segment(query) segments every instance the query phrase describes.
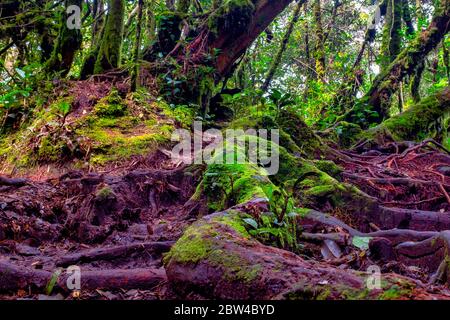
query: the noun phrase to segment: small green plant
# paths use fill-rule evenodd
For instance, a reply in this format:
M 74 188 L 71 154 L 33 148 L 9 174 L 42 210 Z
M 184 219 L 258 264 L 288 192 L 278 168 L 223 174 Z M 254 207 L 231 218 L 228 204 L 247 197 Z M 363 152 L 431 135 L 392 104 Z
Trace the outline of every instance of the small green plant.
M 210 179 L 214 179 L 214 182 L 211 183 L 210 186 L 212 192 L 216 192 L 224 195 L 224 207 L 227 208 L 232 206 L 236 204 L 235 193 L 235 184 L 236 178 L 241 174 L 233 172 L 218 173 L 211 172 L 210 173 L 206 173 L 206 177 Z M 225 180 L 218 178 L 223 176 Z
M 296 252 L 298 251 L 299 247 L 297 240 L 297 222 L 298 212 L 292 211 L 285 215 L 284 219 L 280 221 L 275 213 L 271 212 L 262 213 L 256 220 L 254 217 L 246 217 L 242 220 L 250 227 L 249 233 L 260 241 L 264 243 L 277 246 L 284 249 Z
M 283 93 L 277 89 L 273 89 L 269 97 L 269 99 L 275 107 L 276 117 L 277 119 L 279 115 L 281 110 L 286 107 L 291 106 L 295 104 L 295 100 L 293 96 L 289 93 Z
M 247 108 L 248 108 L 249 100 L 249 96 L 244 92 L 239 92 L 241 93 L 233 94 L 234 95 L 228 94 L 222 94 L 222 96 L 223 100 L 222 105 L 229 108 L 233 113 L 233 120 L 236 120 L 243 111 Z
M 299 215 L 298 209 L 294 205 L 293 198 L 286 192 L 284 186 L 281 189 L 269 187 L 266 192 L 268 194 L 270 206 L 270 211 L 262 214 L 257 217 L 245 217 L 244 222 L 252 229 L 248 232 L 259 240 L 264 243 L 277 246 L 284 249 L 296 252 L 298 251 L 300 247 L 297 241 L 297 236 L 298 230 L 297 219 Z

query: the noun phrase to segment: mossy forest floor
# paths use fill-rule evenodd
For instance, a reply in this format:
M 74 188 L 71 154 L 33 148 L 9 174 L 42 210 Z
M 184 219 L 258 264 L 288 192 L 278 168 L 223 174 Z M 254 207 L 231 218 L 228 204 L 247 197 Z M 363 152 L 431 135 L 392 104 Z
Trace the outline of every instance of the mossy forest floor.
M 374 146 L 366 139 L 346 149 L 331 140 L 320 138 L 287 113 L 280 113 L 275 119 L 254 114 L 246 125 L 257 127 L 279 126 L 282 131 L 280 144 L 281 168 L 276 176 L 265 176 L 264 170 L 252 164 L 237 165 L 189 166 L 173 161 L 169 156 L 171 133 L 178 128 L 190 128 L 197 112 L 188 107 L 174 107 L 144 91 L 130 95 L 122 82 L 88 81 L 64 84 L 14 133 L 2 137 L 0 193 L 0 298 L 9 299 L 202 299 L 421 299 L 450 299 L 448 256 L 450 221 L 450 156 L 448 150 L 434 140 L 410 142 L 396 141 Z M 66 268 L 74 265 L 81 267 L 81 291 L 68 290 Z M 366 271 L 375 265 L 381 273 L 380 288 L 368 288 Z M 229 123 L 220 123 L 220 129 L 239 126 L 245 117 Z

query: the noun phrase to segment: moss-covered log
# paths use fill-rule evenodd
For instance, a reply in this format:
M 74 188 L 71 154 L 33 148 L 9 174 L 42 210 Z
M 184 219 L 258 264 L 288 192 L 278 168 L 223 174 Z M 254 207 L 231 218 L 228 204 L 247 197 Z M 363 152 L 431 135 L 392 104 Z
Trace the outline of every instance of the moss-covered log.
M 385 121 L 381 124 L 361 134 L 360 137 L 371 139 L 377 144 L 381 145 L 393 140 L 398 141 L 420 141 L 426 138 L 441 138 L 446 135 L 447 128 L 443 128 L 442 125 L 448 117 L 450 112 L 450 88 L 447 88 L 423 100 L 419 103 L 411 107 L 406 111 Z

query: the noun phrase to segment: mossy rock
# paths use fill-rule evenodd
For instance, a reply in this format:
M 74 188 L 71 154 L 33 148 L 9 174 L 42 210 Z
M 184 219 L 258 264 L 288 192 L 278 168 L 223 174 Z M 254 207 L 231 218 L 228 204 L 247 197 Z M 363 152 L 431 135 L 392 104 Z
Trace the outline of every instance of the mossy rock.
M 363 272 L 344 270 L 324 264 L 304 260 L 300 257 L 287 251 L 264 245 L 253 239 L 245 230 L 243 219 L 245 212 L 235 209 L 206 216 L 188 228 L 164 259 L 164 264 L 170 284 L 182 299 L 195 292 L 208 299 L 264 300 L 271 299 L 319 299 L 395 299 L 410 298 L 418 294 L 424 298 L 433 296 L 404 278 L 393 274 L 381 274 L 381 288 L 370 290 L 366 284 L 368 275 Z

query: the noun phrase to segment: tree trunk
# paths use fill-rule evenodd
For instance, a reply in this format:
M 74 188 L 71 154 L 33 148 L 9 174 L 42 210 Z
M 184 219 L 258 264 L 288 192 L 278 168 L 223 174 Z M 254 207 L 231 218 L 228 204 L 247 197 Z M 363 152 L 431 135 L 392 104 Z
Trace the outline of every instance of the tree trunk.
M 416 103 L 420 102 L 421 98 L 420 93 L 420 86 L 422 78 L 423 73 L 425 69 L 425 63 L 421 62 L 418 66 L 412 78 L 410 86 L 411 86 L 411 94 L 414 102 Z
M 101 40 L 100 47 L 96 60 L 94 69 L 94 73 L 101 73 L 118 67 L 120 63 L 124 23 L 125 5 L 124 0 L 109 0 L 109 10 L 104 32 Z
M 321 6 L 321 0 L 315 0 L 313 9 L 314 13 L 315 23 L 316 41 L 315 52 L 314 51 L 316 69 L 319 79 L 324 79 L 325 75 L 326 68 L 325 61 L 325 54 L 324 41 L 325 37 L 323 29 L 322 21 Z
M 140 56 L 141 36 L 142 25 L 143 11 L 144 2 L 143 0 L 139 0 L 138 3 L 137 21 L 136 32 L 136 41 L 134 51 L 134 69 L 132 74 L 131 85 L 131 91 L 136 91 L 136 90 L 139 85 L 139 60 Z
M 245 28 L 238 30 L 241 31 L 237 35 L 223 26 L 219 26 L 217 35 L 213 37 L 209 37 L 207 46 L 210 52 L 219 51 L 215 64 L 217 74 L 222 77 L 231 71 L 234 63 L 245 51 L 259 35 L 264 31 L 277 15 L 281 13 L 293 0 L 279 0 L 275 1 L 269 0 L 257 0 L 254 5 L 254 9 Z M 193 42 L 200 41 L 204 35 L 200 34 Z
M 382 51 L 382 70 L 385 70 L 396 57 L 400 51 L 401 39 L 402 11 L 402 0 L 388 0 L 387 5 L 386 12 L 384 29 L 383 34 L 383 39 L 381 51 Z
M 281 62 L 282 56 L 285 51 L 290 38 L 295 26 L 298 21 L 300 13 L 300 10 L 303 4 L 307 0 L 299 0 L 296 6 L 290 22 L 287 28 L 287 30 L 282 40 L 281 45 L 277 53 L 269 70 L 265 81 L 262 87 L 263 92 L 267 92 L 268 89 L 276 71 Z
M 442 40 L 444 36 L 448 33 L 450 24 L 449 7 L 449 0 L 441 0 L 440 4 L 437 8 L 435 15 L 431 22 L 430 26 L 425 30 L 412 42 L 410 46 L 403 50 L 384 72 L 381 73 L 375 80 L 371 88 L 365 98 L 370 106 L 379 114 L 375 121 L 380 122 L 387 117 L 392 95 L 397 91 L 400 83 L 405 77 L 414 73 L 427 56 Z
M 402 12 L 403 20 L 406 26 L 406 33 L 407 35 L 411 35 L 414 34 L 415 30 L 412 19 L 411 14 L 411 12 L 409 4 L 409 0 L 401 0 L 403 1 L 402 8 Z
M 104 13 L 103 10 L 103 0 L 95 0 L 93 4 L 93 6 L 92 17 L 94 21 L 92 30 L 91 43 L 91 47 L 95 46 L 95 43 L 98 41 L 101 34 L 101 29 L 103 24 L 103 20 L 102 17 Z
M 173 31 L 166 28 L 158 28 L 158 43 L 144 53 L 144 60 L 152 61 L 162 55 L 174 59 L 164 59 L 169 70 L 174 70 L 172 63 L 177 60 L 179 73 L 172 73 L 172 79 L 176 78 L 180 79 L 177 89 L 172 83 L 168 83 L 162 90 L 170 93 L 173 101 L 179 103 L 194 102 L 200 106 L 205 114 L 207 114 L 212 91 L 214 85 L 231 74 L 236 66 L 235 62 L 240 58 L 257 37 L 264 31 L 277 15 L 287 7 L 292 0 L 273 1 L 269 0 L 243 0 L 241 1 L 230 1 L 222 2 L 218 9 L 206 16 L 208 23 L 203 23 L 201 27 L 196 29 L 196 36 L 186 44 L 186 31 L 181 32 L 179 25 L 183 20 L 179 14 L 174 13 L 179 19 L 179 23 L 174 25 L 173 20 L 169 17 Z M 177 95 L 173 94 L 174 89 L 178 90 Z M 198 68 L 203 65 L 207 68 Z
M 51 72 L 59 72 L 63 77 L 68 74 L 73 63 L 76 51 L 81 47 L 82 37 L 80 30 L 76 28 L 70 30 L 67 23 L 69 16 L 67 12 L 67 7 L 74 5 L 81 8 L 82 2 L 81 0 L 65 0 L 65 9 L 60 22 L 59 34 L 52 52 L 50 59 L 46 63 L 46 69 Z

